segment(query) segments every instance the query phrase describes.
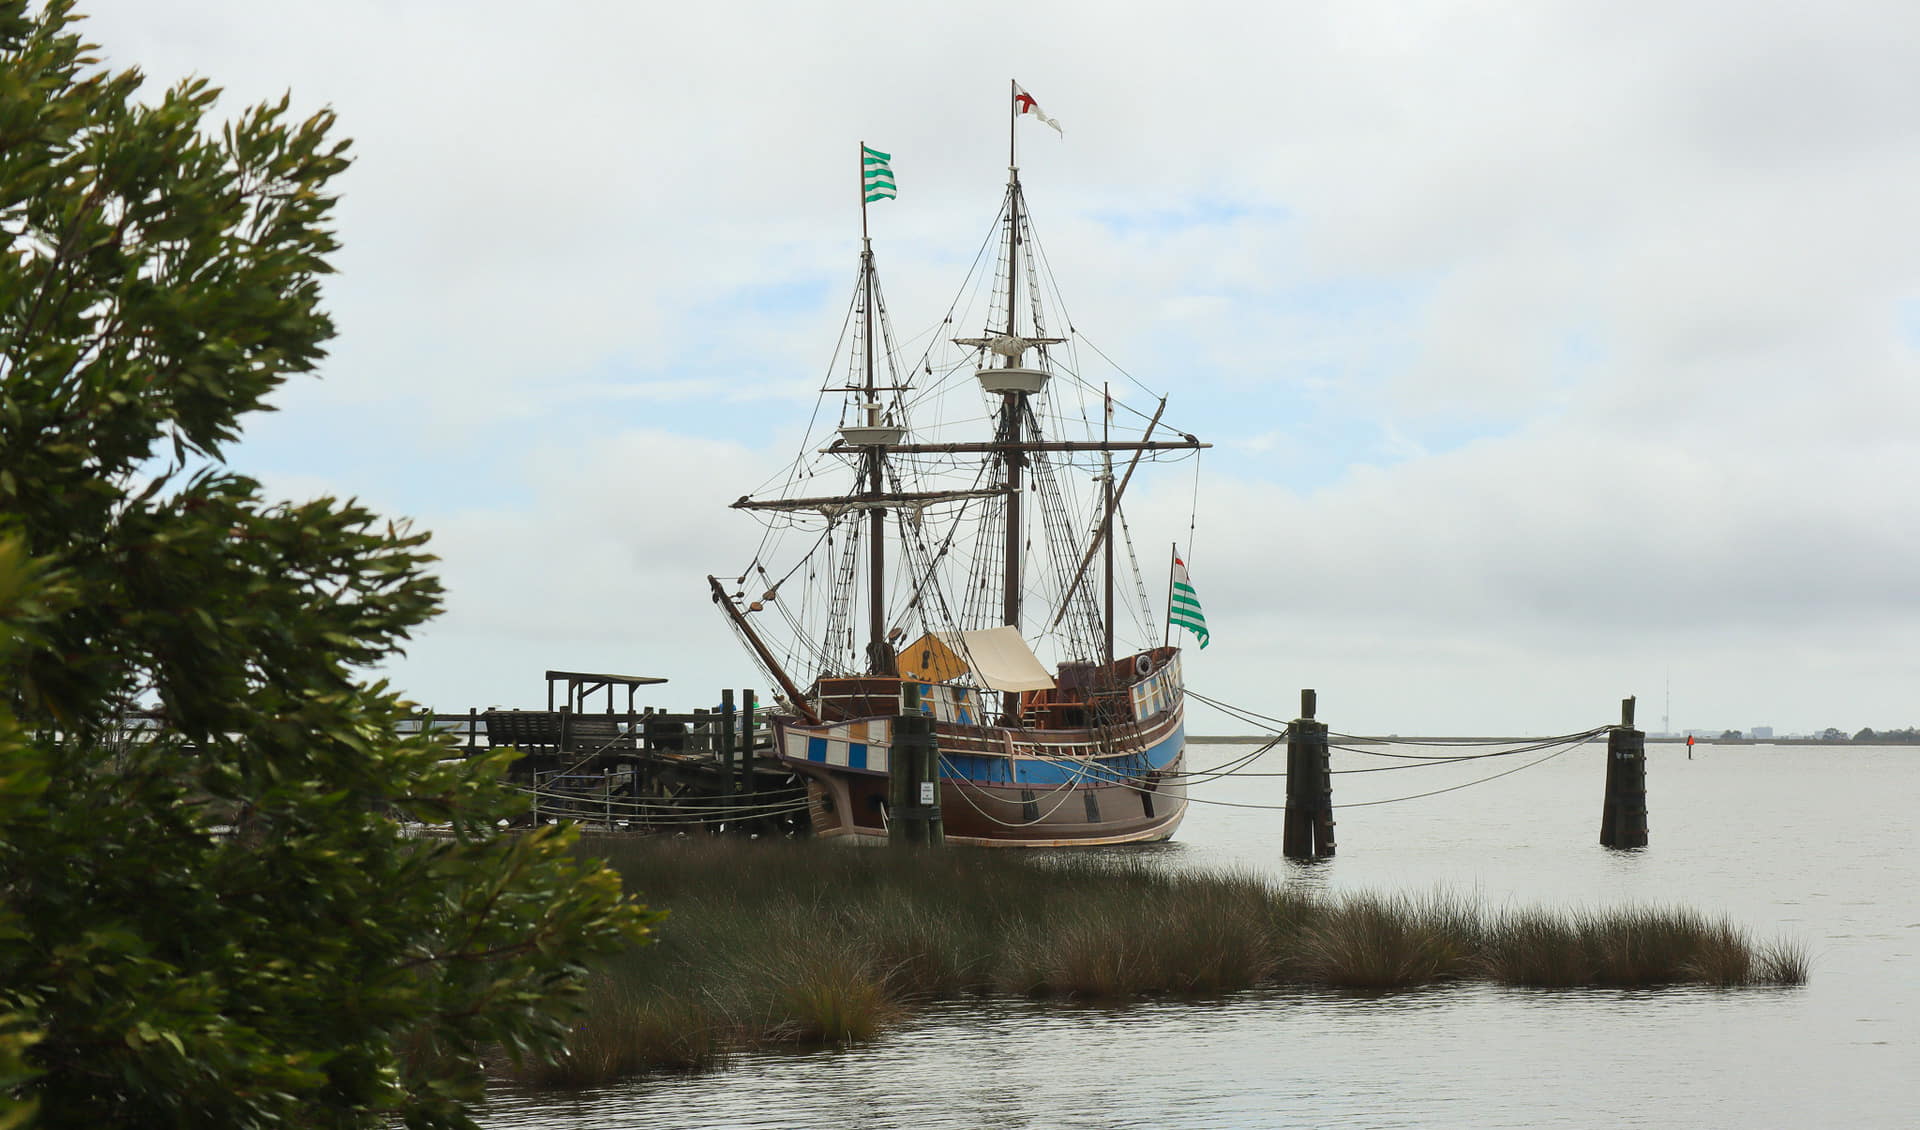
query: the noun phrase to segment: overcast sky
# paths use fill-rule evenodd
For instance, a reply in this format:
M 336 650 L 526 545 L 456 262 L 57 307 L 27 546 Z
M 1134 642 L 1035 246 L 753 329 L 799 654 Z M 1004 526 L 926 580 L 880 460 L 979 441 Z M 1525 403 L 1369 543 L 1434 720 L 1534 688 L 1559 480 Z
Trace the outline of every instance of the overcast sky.
M 351 495 L 434 531 L 449 607 L 390 673 L 414 698 L 443 710 L 543 703 L 547 667 L 669 676 L 654 705 L 707 705 L 721 685 L 764 687 L 705 597 L 704 574 L 743 568 L 760 527 L 725 506 L 791 455 L 834 346 L 859 250 L 852 158 L 859 140 L 893 152 L 901 196 L 873 212 L 892 316 L 906 338 L 934 326 L 988 228 L 1005 183 L 1007 79 L 1017 77 L 1066 131 L 1022 123 L 1022 178 L 1061 288 L 1085 337 L 1171 401 L 1170 420 L 1216 445 L 1201 461 L 1191 566 L 1214 638 L 1185 668 L 1196 691 L 1283 717 L 1315 686 L 1324 718 L 1344 732 L 1566 733 L 1613 720 L 1620 697 L 1637 693 L 1644 727 L 1687 727 L 1880 728 L 1920 723 L 1920 445 L 1920 9 L 1909 3 L 1636 2 L 1163 4 L 704 4 L 399 0 L 82 0 L 105 58 L 164 84 L 197 73 L 227 88 L 226 109 L 290 92 L 297 110 L 334 109 L 356 157 L 336 216 L 345 244 L 327 294 L 341 331 L 320 378 L 288 386 L 232 458 L 282 496 Z M 1185 535 L 1196 483 L 1186 463 L 1136 483 L 1131 525 L 1146 557 Z M 1197 731 L 1244 730 L 1197 710 Z

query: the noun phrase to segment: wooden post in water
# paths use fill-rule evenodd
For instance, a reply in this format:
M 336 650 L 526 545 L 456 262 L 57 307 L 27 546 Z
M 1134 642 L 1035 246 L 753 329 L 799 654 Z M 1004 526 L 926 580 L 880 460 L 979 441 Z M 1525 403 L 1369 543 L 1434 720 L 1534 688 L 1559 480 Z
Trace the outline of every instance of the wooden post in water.
M 897 715 L 892 722 L 892 741 L 889 751 L 889 843 L 895 845 L 943 846 L 944 831 L 939 802 L 938 749 L 931 717 L 916 712 Z
M 944 823 L 940 801 L 940 754 L 933 719 L 929 716 L 926 721 L 926 738 L 921 750 L 922 762 L 922 798 L 925 802 L 925 844 L 930 847 L 944 847 Z
M 1621 725 L 1608 728 L 1607 767 L 1600 842 L 1603 846 L 1620 849 L 1645 847 L 1648 842 L 1645 747 L 1644 732 L 1634 728 L 1635 697 L 1623 699 Z
M 1289 725 L 1286 803 L 1283 836 L 1283 853 L 1286 858 L 1308 860 L 1334 856 L 1335 848 L 1328 727 L 1314 719 L 1317 703 L 1314 689 L 1301 690 L 1301 715 Z
M 756 800 L 757 786 L 755 760 L 756 691 L 750 689 L 742 690 L 741 719 L 743 778 L 742 790 L 748 806 L 752 806 Z
M 734 790 L 734 760 L 736 712 L 733 689 L 724 689 L 721 693 L 718 745 L 716 751 L 720 772 L 720 795 L 723 808 L 730 808 Z

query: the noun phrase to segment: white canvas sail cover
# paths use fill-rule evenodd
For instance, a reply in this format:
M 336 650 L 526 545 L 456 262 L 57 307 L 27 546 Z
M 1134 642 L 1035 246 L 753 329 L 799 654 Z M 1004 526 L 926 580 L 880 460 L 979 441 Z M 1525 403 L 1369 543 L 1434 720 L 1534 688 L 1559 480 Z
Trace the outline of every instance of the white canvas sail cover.
M 991 690 L 1005 692 L 1050 689 L 1057 685 L 1014 627 L 1003 626 L 984 630 L 937 633 L 938 638 L 968 665 L 984 686 Z

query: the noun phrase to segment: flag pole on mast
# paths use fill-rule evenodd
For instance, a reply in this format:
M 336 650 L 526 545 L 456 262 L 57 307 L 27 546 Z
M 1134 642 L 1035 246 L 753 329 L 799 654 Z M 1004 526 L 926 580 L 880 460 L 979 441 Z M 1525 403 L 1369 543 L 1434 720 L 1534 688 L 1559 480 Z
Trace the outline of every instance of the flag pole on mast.
M 1166 606 L 1168 616 L 1163 639 L 1163 646 L 1170 645 L 1172 622 L 1172 604 L 1174 588 L 1174 580 L 1173 567 L 1178 558 L 1177 542 L 1170 545 L 1168 594 Z
M 1009 168 L 1017 167 L 1015 148 L 1016 128 L 1018 109 L 1018 87 L 1017 80 L 1010 79 L 1009 100 Z

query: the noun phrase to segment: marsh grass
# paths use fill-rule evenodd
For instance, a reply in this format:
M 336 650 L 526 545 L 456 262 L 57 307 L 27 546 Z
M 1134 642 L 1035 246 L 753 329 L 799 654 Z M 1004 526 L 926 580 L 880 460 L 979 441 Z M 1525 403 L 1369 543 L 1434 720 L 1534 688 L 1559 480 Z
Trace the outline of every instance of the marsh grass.
M 1473 973 L 1481 934 L 1479 914 L 1471 905 L 1438 895 L 1424 900 L 1407 897 L 1359 896 L 1326 906 L 1303 933 L 1292 962 L 1295 982 L 1340 988 L 1378 990 L 1407 988 L 1462 979 Z
M 1801 984 L 1810 964 L 1804 947 L 1786 941 L 1757 947 L 1735 926 L 1685 909 L 1487 913 L 1468 898 L 1451 895 L 1323 898 L 1234 872 L 1173 873 L 1135 857 L 953 850 L 934 852 L 849 849 L 807 842 L 751 843 L 690 838 L 589 840 L 586 850 L 606 860 L 647 903 L 670 912 L 654 944 L 628 952 L 598 968 L 585 1011 L 559 1063 L 505 1068 L 505 1072 L 534 1085 L 584 1086 L 639 1072 L 711 1069 L 745 1047 L 840 1045 L 870 1040 L 923 1002 L 979 993 L 1111 1003 L 1156 996 L 1201 997 L 1278 984 L 1361 991 L 1393 991 L 1469 979 L 1526 987 Z
M 1757 954 L 1758 963 L 1756 983 L 1787 986 L 1804 984 L 1809 977 L 1811 958 L 1804 944 L 1794 940 L 1776 939 L 1761 946 Z
M 585 1011 L 570 1032 L 565 1053 L 551 1062 L 527 1061 L 497 1064 L 497 1071 L 533 1085 L 559 1088 L 592 1086 L 608 1080 L 641 1073 L 699 1072 L 723 1066 L 731 1055 L 735 1035 L 729 1024 L 693 992 L 652 986 L 647 988 L 599 973 L 590 986 Z

